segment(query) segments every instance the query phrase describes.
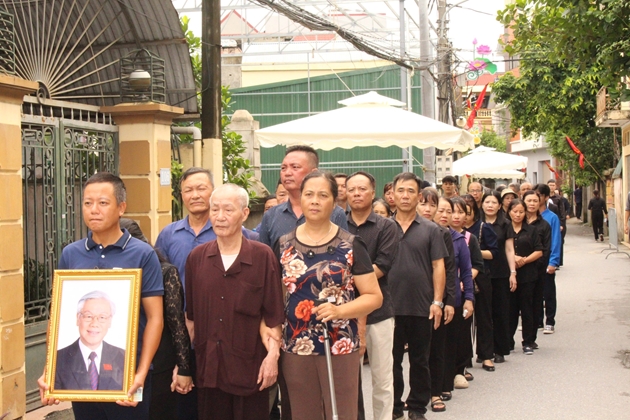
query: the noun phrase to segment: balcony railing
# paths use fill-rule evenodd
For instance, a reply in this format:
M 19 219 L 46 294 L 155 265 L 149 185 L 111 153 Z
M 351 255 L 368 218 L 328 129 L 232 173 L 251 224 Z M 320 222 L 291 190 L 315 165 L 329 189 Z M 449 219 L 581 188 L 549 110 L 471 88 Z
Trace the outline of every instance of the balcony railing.
M 596 101 L 597 109 L 597 113 L 595 122 L 598 127 L 622 127 L 630 121 L 630 103 L 623 101 L 618 98 L 611 98 L 611 96 L 608 92 L 606 87 L 602 87 L 597 94 Z
M 476 118 L 482 118 L 480 119 L 488 118 L 492 118 L 492 110 L 490 109 L 480 109 L 477 111 Z M 469 116 L 471 112 L 470 110 L 466 110 L 466 114 L 467 118 Z
M 597 95 L 597 117 L 599 117 L 606 111 L 618 109 L 612 102 L 611 104 L 610 98 L 607 93 L 607 87 L 602 87 L 599 91 Z

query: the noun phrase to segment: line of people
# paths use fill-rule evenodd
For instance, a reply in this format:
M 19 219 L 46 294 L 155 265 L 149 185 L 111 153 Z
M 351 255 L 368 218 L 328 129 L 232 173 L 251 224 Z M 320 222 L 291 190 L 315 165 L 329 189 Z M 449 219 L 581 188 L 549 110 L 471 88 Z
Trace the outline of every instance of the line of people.
M 253 232 L 242 227 L 250 212 L 247 191 L 231 183 L 215 188 L 209 171 L 192 167 L 181 177 L 182 197 L 189 216 L 166 227 L 158 236 L 154 250 L 164 258 L 162 287 L 155 287 L 155 270 L 143 270 L 143 307 L 150 321 L 140 336 L 138 373 L 131 393 L 143 385 L 146 393 L 141 403 L 72 403 L 76 419 L 266 419 L 272 417 L 280 400 L 282 419 L 310 419 L 333 418 L 324 348 L 324 328 L 330 337 L 337 410 L 341 419 L 364 418 L 360 381 L 361 358 L 366 348 L 372 375 L 372 404 L 374 419 L 401 418 L 407 409 L 410 419 L 423 419 L 426 411 L 443 412 L 455 389 L 467 388 L 473 377 L 468 370 L 474 357 L 471 329 L 476 329 L 476 361 L 489 373 L 514 350 L 519 316 L 522 320 L 522 350 L 533 355 L 539 325 L 549 334 L 555 331 L 555 271 L 561 264 L 561 219 L 547 208 L 553 205 L 549 185 L 521 185 L 519 190 L 487 191 L 478 183 L 471 183 L 465 196 L 459 198 L 456 178 L 444 177 L 441 194 L 412 173 L 400 173 L 387 185 L 382 198 L 376 198 L 376 180 L 368 171 L 333 175 L 318 170 L 319 160 L 315 150 L 307 146 L 293 146 L 286 150 L 275 197 L 268 199 L 262 222 Z M 64 255 L 83 248 L 90 254 L 84 265 L 96 258 L 102 268 L 144 268 L 154 257 L 137 262 L 135 247 L 151 254 L 150 245 L 136 239 L 119 223 L 125 208 L 123 181 L 113 175 L 97 174 L 87 182 L 83 196 L 96 201 L 83 203 L 83 215 L 90 231 L 88 238 L 66 247 Z M 405 352 L 409 358 L 409 396 L 403 401 L 405 383 L 402 363 Z M 55 404 L 42 393 L 49 387 L 41 377 L 39 382 L 43 404 Z M 160 356 L 164 341 L 170 349 L 168 359 Z M 63 268 L 80 268 L 82 263 L 75 259 Z M 145 299 L 145 284 L 154 285 Z M 109 252 L 106 264 L 98 259 Z

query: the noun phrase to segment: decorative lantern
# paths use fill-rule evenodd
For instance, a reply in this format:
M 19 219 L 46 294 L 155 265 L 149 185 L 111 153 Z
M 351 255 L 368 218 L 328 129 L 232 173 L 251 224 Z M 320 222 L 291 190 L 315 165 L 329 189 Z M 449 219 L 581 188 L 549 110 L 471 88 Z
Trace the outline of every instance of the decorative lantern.
M 141 49 L 132 51 L 126 56 L 120 59 L 120 88 L 121 102 L 150 102 L 165 103 L 166 97 L 165 69 L 164 60 L 146 49 Z
M 0 73 L 15 75 L 15 40 L 14 21 L 14 17 L 4 9 L 0 8 Z

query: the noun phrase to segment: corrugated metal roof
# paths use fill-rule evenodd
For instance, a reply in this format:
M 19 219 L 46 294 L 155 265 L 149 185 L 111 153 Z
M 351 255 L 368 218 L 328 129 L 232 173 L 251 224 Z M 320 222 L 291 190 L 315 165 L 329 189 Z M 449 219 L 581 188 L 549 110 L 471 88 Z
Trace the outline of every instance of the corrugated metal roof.
M 196 91 L 187 43 L 181 28 L 178 15 L 170 0 L 43 0 L 28 2 L 17 0 L 0 0 L 0 5 L 15 17 L 16 54 L 17 75 L 26 79 L 41 82 L 48 90 L 51 97 L 55 99 L 67 100 L 100 106 L 119 104 L 119 59 L 135 49 L 145 48 L 164 59 L 167 96 L 166 103 L 184 108 L 186 113 L 197 113 Z

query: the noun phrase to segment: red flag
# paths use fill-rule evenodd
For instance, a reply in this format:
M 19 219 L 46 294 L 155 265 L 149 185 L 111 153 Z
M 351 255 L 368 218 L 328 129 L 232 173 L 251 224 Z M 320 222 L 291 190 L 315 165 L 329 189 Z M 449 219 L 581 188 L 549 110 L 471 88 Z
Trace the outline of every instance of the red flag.
M 465 128 L 468 130 L 468 129 L 472 128 L 474 121 L 475 120 L 477 111 L 481 108 L 486 92 L 488 85 L 486 84 L 483 89 L 476 101 L 475 104 L 474 108 L 472 109 L 471 113 L 468 118 L 467 123 Z
M 556 173 L 557 173 L 553 167 L 551 166 L 549 162 L 545 161 L 545 163 L 551 172 Z
M 567 136 L 565 136 L 568 144 L 575 154 L 579 155 L 579 164 L 582 169 L 584 169 L 584 164 L 585 158 L 583 154 L 576 146 L 571 139 Z

